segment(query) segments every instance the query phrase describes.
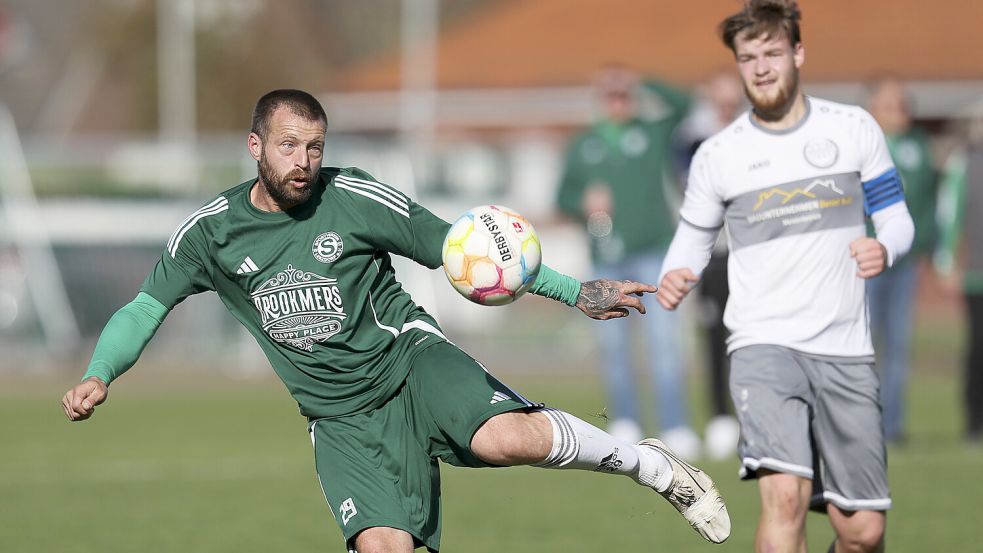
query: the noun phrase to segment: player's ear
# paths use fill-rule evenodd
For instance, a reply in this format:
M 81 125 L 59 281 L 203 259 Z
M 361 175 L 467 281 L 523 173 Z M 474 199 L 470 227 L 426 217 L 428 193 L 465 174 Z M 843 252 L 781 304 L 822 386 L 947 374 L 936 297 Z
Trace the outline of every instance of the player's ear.
M 258 161 L 261 159 L 263 145 L 262 140 L 256 133 L 249 133 L 247 140 L 247 147 L 251 156 Z
M 795 65 L 797 69 L 801 68 L 804 62 L 805 57 L 805 53 L 804 46 L 802 42 L 797 42 L 793 47 L 793 57 Z

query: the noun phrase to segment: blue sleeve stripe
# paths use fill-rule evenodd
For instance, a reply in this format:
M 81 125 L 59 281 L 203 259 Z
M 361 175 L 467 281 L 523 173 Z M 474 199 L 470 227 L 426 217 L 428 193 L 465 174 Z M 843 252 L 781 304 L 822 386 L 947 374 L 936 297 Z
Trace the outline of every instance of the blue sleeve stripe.
M 866 215 L 870 215 L 893 204 L 904 201 L 904 193 L 902 183 L 896 169 L 893 167 L 879 176 L 869 181 L 863 183 L 864 197 L 864 207 Z

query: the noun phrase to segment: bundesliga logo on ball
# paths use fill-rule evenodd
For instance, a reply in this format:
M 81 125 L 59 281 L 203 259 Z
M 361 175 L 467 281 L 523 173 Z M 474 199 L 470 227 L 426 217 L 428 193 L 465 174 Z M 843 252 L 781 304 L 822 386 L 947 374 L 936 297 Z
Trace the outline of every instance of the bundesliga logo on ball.
M 504 206 L 482 205 L 471 209 L 456 220 L 448 232 L 442 247 L 443 268 L 452 286 L 467 299 L 482 305 L 504 305 L 512 302 L 526 292 L 533 284 L 538 274 L 541 260 L 541 246 L 534 228 L 523 216 Z

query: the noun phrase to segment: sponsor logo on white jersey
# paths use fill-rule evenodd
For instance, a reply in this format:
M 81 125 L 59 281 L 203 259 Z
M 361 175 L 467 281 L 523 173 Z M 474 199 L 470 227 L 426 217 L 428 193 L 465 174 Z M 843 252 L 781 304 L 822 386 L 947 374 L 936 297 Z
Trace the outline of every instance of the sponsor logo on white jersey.
M 792 186 L 790 190 L 779 187 L 775 187 L 759 193 L 755 204 L 752 211 L 757 211 L 771 198 L 777 196 L 781 198 L 780 205 L 786 205 L 792 200 L 800 196 L 809 199 L 815 199 L 817 196 L 814 190 L 818 187 L 824 188 L 838 195 L 843 196 L 845 192 L 838 187 L 834 178 L 817 178 L 804 187 L 800 186 Z
M 835 163 L 838 158 L 838 147 L 833 141 L 827 138 L 814 138 L 805 145 L 803 152 L 806 161 L 815 167 L 822 169 L 829 168 Z
M 286 269 L 267 280 L 251 293 L 251 298 L 260 315 L 264 331 L 276 341 L 311 352 L 315 343 L 324 342 L 341 330 L 341 323 L 346 317 L 337 280 L 301 270 L 288 265 Z
M 330 231 L 318 235 L 315 239 L 312 246 L 312 253 L 317 260 L 323 263 L 329 263 L 335 261 L 342 255 L 344 248 L 343 242 L 340 236 L 336 232 Z

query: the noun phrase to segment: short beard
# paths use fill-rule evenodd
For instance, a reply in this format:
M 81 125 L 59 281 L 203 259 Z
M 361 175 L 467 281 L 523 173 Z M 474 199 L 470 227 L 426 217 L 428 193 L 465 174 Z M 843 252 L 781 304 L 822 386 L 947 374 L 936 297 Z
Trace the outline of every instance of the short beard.
M 264 151 L 258 163 L 258 171 L 260 179 L 267 193 L 281 209 L 286 210 L 297 206 L 307 201 L 311 196 L 313 191 L 315 171 L 305 172 L 298 169 L 284 176 L 277 173 L 275 169 L 271 167 Z M 301 189 L 297 189 L 289 184 L 290 180 L 306 178 L 308 185 Z
M 789 79 L 785 80 L 779 80 L 779 86 L 776 95 L 770 99 L 755 96 L 747 83 L 744 84 L 745 93 L 752 105 L 755 114 L 764 121 L 776 121 L 782 118 L 788 111 L 793 103 L 798 92 L 798 71 L 793 71 Z

